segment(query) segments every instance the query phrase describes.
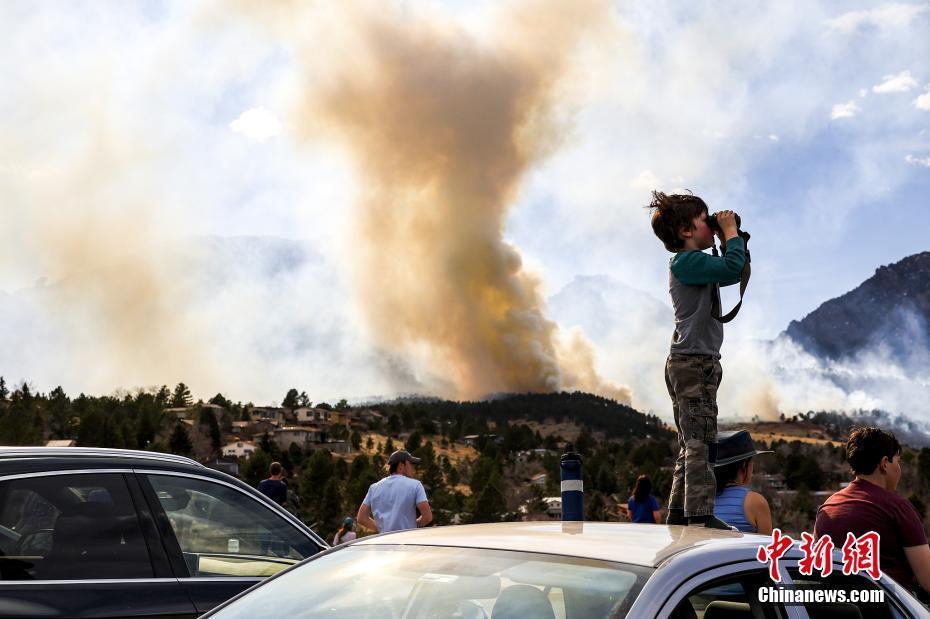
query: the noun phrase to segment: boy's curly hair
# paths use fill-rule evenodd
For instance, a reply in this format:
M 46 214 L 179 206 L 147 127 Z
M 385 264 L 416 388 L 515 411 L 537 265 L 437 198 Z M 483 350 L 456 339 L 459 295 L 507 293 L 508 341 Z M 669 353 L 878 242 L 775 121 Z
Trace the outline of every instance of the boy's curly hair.
M 674 194 L 668 195 L 659 191 L 652 191 L 653 200 L 647 207 L 651 212 L 651 224 L 656 235 L 663 243 L 666 249 L 671 252 L 681 251 L 685 243 L 679 236 L 679 230 L 684 227 L 689 229 L 693 226 L 693 219 L 708 211 L 708 207 L 702 199 L 692 194 Z
M 893 433 L 874 427 L 857 427 L 852 430 L 846 446 L 846 459 L 855 474 L 868 475 L 874 473 L 882 458 L 887 456 L 890 461 L 903 450 Z

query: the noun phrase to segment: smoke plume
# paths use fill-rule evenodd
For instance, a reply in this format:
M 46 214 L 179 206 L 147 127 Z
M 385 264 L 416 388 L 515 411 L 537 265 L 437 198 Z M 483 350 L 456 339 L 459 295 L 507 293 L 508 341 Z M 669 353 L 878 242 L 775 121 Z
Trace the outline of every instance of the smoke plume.
M 376 11 L 351 11 L 340 21 L 353 24 L 352 34 L 332 37 L 327 57 L 336 62 L 309 84 L 299 107 L 299 125 L 309 138 L 332 132 L 348 147 L 364 188 L 357 208 L 352 260 L 357 294 L 376 344 L 387 356 L 403 355 L 414 367 L 454 384 L 452 396 L 471 398 L 498 392 L 583 389 L 630 402 L 629 390 L 604 382 L 594 369 L 593 349 L 579 332 L 564 334 L 545 316 L 541 280 L 524 268 L 518 250 L 503 239 L 507 209 L 516 201 L 522 177 L 565 137 L 565 119 L 574 66 L 581 43 L 595 41 L 612 19 L 608 3 L 593 0 L 575 3 L 529 2 L 499 20 L 501 35 L 486 42 L 432 18 L 408 14 L 394 16 Z M 310 66 L 321 43 L 316 40 L 303 51 Z

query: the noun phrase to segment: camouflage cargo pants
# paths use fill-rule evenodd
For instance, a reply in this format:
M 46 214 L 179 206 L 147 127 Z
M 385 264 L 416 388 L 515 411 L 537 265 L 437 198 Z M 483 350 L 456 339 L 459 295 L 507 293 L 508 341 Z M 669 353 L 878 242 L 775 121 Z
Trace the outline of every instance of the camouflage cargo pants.
M 674 419 L 678 434 L 679 452 L 675 465 L 670 496 L 668 505 L 669 509 L 684 509 L 685 516 L 697 516 L 713 514 L 716 494 L 716 484 L 713 470 L 717 448 L 717 390 L 722 378 L 722 368 L 718 360 L 708 355 L 693 355 L 671 354 L 667 360 L 665 374 L 668 391 L 673 403 Z

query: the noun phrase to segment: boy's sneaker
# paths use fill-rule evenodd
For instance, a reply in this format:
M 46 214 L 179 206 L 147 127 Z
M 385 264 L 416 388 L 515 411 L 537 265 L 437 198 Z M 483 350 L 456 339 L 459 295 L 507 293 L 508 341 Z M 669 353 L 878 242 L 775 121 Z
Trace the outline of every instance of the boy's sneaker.
M 684 514 L 684 509 L 670 509 L 669 508 L 665 525 L 682 525 L 687 526 L 689 522 L 688 518 Z
M 706 528 L 711 528 L 732 531 L 739 531 L 736 528 L 729 525 L 725 522 L 713 515 L 707 515 L 703 516 L 688 517 L 688 521 L 689 526 L 703 526 Z

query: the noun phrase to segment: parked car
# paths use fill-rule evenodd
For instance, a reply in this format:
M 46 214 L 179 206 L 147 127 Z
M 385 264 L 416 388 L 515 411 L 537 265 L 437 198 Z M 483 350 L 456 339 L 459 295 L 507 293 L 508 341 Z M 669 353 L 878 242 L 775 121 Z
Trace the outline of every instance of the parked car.
M 795 545 L 779 562 L 786 589 L 863 590 L 885 598 L 875 603 L 828 602 L 793 605 L 760 601 L 760 590 L 773 586 L 767 566 L 756 559 L 757 548 L 772 541 L 770 537 L 694 527 L 612 523 L 525 522 L 430 528 L 367 537 L 319 555 L 281 573 L 209 613 L 204 619 L 256 619 L 322 617 L 509 619 L 519 618 L 564 619 L 623 618 L 732 619 L 829 619 L 835 617 L 881 619 L 930 616 L 927 610 L 901 586 L 884 576 L 876 582 L 866 576 L 844 576 L 840 569 L 825 579 L 818 576 L 802 577 L 798 571 L 799 549 Z
M 301 521 L 243 482 L 178 455 L 125 450 L 82 448 L 0 447 L 0 617 L 148 617 L 193 618 L 270 576 L 329 547 Z

